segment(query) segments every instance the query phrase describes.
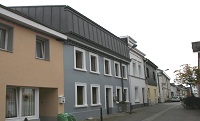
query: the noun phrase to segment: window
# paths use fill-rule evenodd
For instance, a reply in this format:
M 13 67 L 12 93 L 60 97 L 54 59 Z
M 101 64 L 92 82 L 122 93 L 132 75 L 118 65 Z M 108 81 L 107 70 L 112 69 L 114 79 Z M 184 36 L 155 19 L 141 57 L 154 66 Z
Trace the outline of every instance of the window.
M 136 74 L 136 63 L 135 62 L 131 64 L 133 64 L 132 68 L 133 74 L 134 77 Z
M 154 81 L 156 81 L 155 72 L 153 72 L 153 77 Z
M 138 68 L 138 73 L 139 75 L 137 76 L 141 77 L 142 75 L 141 65 L 139 63 Z
M 111 76 L 111 63 L 110 59 L 108 59 L 104 58 L 104 74 L 110 76 Z
M 86 67 L 85 54 L 85 50 L 75 47 L 74 48 L 74 68 L 78 70 L 86 71 Z
M 90 67 L 90 71 L 95 73 L 99 73 L 99 66 L 98 55 L 91 53 L 89 53 Z
M 149 70 L 150 69 L 146 68 L 147 77 L 149 78 Z
M 4 117 L 15 120 L 20 118 L 24 119 L 24 117 L 28 117 L 27 116 L 31 118 L 39 118 L 39 113 L 38 115 L 39 109 L 39 89 L 31 88 L 23 88 L 11 87 L 7 87 L 6 92 L 6 116 Z
M 136 103 L 140 102 L 139 99 L 139 92 L 138 87 L 135 87 L 135 102 L 138 102 Z
M 4 24 L 0 23 L 0 50 L 11 51 L 12 53 L 13 49 L 13 28 Z
M 120 63 L 118 62 L 114 62 L 114 67 L 115 73 L 115 77 L 119 77 L 120 79 Z
M 122 77 L 125 79 L 127 79 L 127 70 L 126 65 L 122 64 Z
M 127 87 L 124 87 L 124 96 L 125 102 L 129 102 L 128 89 Z
M 91 106 L 94 106 L 101 105 L 100 100 L 100 86 L 96 84 L 91 84 Z
M 155 99 L 157 99 L 156 90 L 155 88 L 154 90 L 154 95 Z
M 50 53 L 49 48 L 49 40 L 42 37 L 36 36 L 36 58 L 40 59 L 49 60 L 50 58 L 49 59 L 50 54 L 49 51 Z
M 76 82 L 75 85 L 75 107 L 86 107 L 87 105 L 87 93 L 86 89 L 87 87 L 86 83 L 80 83 Z
M 116 87 L 116 101 L 118 102 L 122 101 L 122 88 L 120 87 Z

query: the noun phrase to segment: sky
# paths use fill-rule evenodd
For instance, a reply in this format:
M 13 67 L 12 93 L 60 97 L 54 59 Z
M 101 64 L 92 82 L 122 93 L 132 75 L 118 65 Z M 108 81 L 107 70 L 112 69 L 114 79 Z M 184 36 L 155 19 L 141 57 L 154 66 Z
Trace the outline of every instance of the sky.
M 146 58 L 150 59 L 153 63 L 157 65 L 159 69 L 165 70 L 170 69 L 166 72 L 171 79 L 172 83 L 175 77 L 173 72 L 178 69 L 180 69 L 180 65 L 185 64 L 190 64 L 193 66 L 197 66 L 197 53 L 193 53 L 192 48 L 192 42 L 200 41 L 200 0 L 1 0 L 0 4 L 7 6 L 21 6 L 44 5 L 68 5 L 79 12 L 95 22 L 109 31 L 119 37 L 128 35 L 134 39 L 137 43 L 137 48 L 141 51 L 146 54 Z

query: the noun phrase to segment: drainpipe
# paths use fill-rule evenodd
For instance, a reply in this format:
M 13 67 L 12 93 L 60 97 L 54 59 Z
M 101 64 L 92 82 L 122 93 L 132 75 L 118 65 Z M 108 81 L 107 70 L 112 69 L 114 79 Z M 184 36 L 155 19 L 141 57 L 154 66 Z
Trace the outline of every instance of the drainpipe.
M 124 96 L 124 89 L 123 76 L 122 67 L 123 69 L 122 64 L 122 62 L 120 60 L 120 66 L 121 78 L 122 91 L 122 101 L 124 102 L 125 101 Z
M 147 100 L 146 99 L 147 103 L 149 103 L 148 100 L 148 83 L 146 69 L 146 64 L 148 61 L 148 59 L 146 58 L 143 59 L 144 63 L 144 73 L 146 86 L 146 93 L 147 91 L 146 96 L 146 98 Z

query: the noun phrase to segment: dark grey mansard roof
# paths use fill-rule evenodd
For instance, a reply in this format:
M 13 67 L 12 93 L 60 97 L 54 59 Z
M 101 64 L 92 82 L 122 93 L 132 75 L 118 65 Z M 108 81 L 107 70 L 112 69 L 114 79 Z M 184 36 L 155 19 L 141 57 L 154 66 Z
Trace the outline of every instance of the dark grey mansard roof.
M 36 20 L 40 23 L 46 26 L 64 34 L 71 38 L 75 39 L 81 42 L 91 46 L 95 48 L 97 48 L 103 51 L 111 54 L 119 58 L 123 59 L 127 61 L 130 61 L 128 48 L 127 43 L 122 40 L 113 34 L 94 22 L 80 13 L 68 6 L 62 5 L 58 5 L 60 6 L 25 6 L 9 7 L 22 13 L 27 15 Z

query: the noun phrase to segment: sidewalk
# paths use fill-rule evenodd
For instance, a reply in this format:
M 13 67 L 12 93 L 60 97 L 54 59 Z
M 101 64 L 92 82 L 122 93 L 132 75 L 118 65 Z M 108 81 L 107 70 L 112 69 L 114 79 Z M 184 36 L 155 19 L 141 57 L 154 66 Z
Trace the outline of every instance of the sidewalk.
M 150 121 L 146 119 L 150 118 L 148 117 L 154 118 L 156 117 L 150 117 L 154 115 L 157 116 L 154 114 L 160 115 L 162 114 L 158 112 L 160 112 L 164 111 L 164 110 L 173 108 L 174 106 L 174 104 L 172 103 L 161 103 L 163 104 L 159 104 L 151 106 L 135 109 L 132 110 L 132 114 L 129 113 L 131 112 L 118 113 L 107 115 L 103 117 L 103 121 L 120 121 L 124 120 L 129 121 L 127 120 L 134 121 Z M 95 119 L 87 120 L 83 120 L 86 121 L 100 121 L 100 118 L 93 118 Z

